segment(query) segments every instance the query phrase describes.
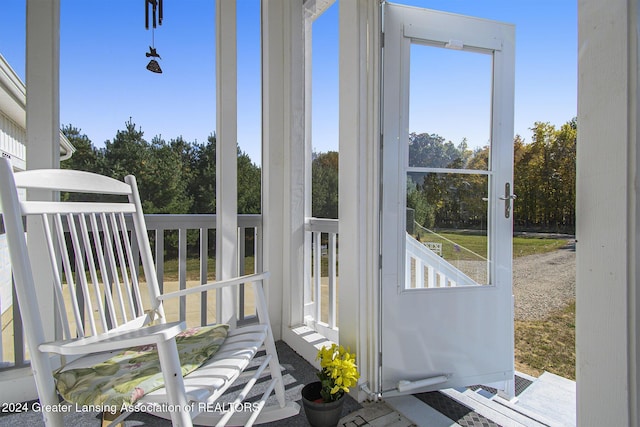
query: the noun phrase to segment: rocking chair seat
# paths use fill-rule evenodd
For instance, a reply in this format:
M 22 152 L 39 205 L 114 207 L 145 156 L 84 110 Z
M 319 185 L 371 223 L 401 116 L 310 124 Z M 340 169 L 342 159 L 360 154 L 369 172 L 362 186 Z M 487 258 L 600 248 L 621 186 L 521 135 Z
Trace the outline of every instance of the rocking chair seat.
M 145 394 L 164 387 L 164 381 L 156 345 L 144 345 L 126 349 L 114 354 L 110 352 L 105 354 L 106 360 L 95 363 L 95 358 L 90 357 L 89 366 L 80 358 L 55 372 L 57 390 L 65 400 L 83 406 L 89 405 L 100 406 L 115 406 L 119 407 L 132 405 Z M 176 335 L 176 343 L 183 375 L 187 375 L 197 369 L 219 350 L 227 335 L 228 325 L 211 325 L 211 326 L 191 328 Z
M 232 384 L 247 367 L 262 345 L 267 333 L 266 325 L 259 324 L 238 328 L 231 331 L 218 351 L 214 355 L 195 371 L 184 377 L 185 390 L 189 401 L 198 402 L 213 402 Z M 149 403 L 161 403 L 167 401 L 167 391 L 164 387 L 142 396 L 140 402 Z

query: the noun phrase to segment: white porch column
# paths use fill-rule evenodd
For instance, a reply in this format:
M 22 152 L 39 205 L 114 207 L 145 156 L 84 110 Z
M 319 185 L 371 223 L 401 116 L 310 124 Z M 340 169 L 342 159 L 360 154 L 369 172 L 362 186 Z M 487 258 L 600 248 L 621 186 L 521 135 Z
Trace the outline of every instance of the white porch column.
M 216 173 L 216 279 L 223 280 L 236 276 L 238 272 L 237 215 L 237 83 L 236 0 L 216 1 Z M 218 293 L 217 304 L 217 321 L 235 324 L 237 297 L 235 289 L 225 289 Z
M 339 264 L 338 316 L 340 344 L 356 349 L 362 382 L 369 382 L 369 388 L 374 391 L 378 390 L 379 318 L 379 210 L 380 100 L 379 96 L 380 78 L 380 27 L 379 4 L 377 0 L 340 1 L 339 18 L 340 42 L 339 101 L 340 105 L 339 148 Z
M 59 113 L 59 55 L 60 5 L 59 0 L 47 1 L 27 0 L 26 25 L 26 123 L 27 133 L 26 156 L 28 169 L 59 168 L 59 146 L 60 136 Z M 51 319 L 45 325 L 45 334 L 47 339 L 54 339 L 53 291 L 51 287 L 48 295 L 38 295 L 41 304 L 40 311 L 43 319 Z M 34 275 L 36 280 L 51 280 L 51 270 L 47 263 L 34 264 Z M 46 249 L 39 243 L 28 245 L 31 259 L 48 259 Z M 29 191 L 28 198 L 32 200 L 54 200 L 57 196 L 48 191 L 34 191 Z M 44 241 L 44 234 L 39 240 L 30 235 L 32 244 L 35 240 Z M 34 220 L 30 219 L 29 224 Z
M 59 116 L 59 52 L 60 0 L 41 1 L 27 0 L 26 6 L 26 157 L 28 169 L 59 168 L 60 133 Z M 18 402 L 38 398 L 30 367 L 5 375 L 0 400 L 6 402 Z M 39 312 L 43 320 L 45 337 L 49 340 L 55 339 L 54 297 L 52 287 L 45 291 L 46 286 L 38 296 Z M 48 256 L 44 246 L 39 243 L 44 241 L 44 235 L 37 236 L 33 231 L 42 228 L 30 218 L 27 227 L 32 228 L 28 248 L 32 260 L 47 260 Z M 47 262 L 33 263 L 35 281 L 51 281 L 51 269 Z M 52 200 L 58 196 L 46 191 L 29 191 L 28 198 L 32 200 Z
M 579 426 L 638 426 L 640 402 L 638 393 L 640 358 L 639 340 L 640 310 L 640 205 L 640 133 L 638 128 L 639 100 L 638 94 L 640 69 L 638 59 L 639 10 L 637 0 L 613 0 L 605 3 L 597 0 L 578 0 L 578 61 L 577 244 L 577 418 Z
M 59 111 L 59 76 L 60 0 L 41 1 L 35 0 L 27 0 L 26 25 L 26 87 L 27 169 L 52 168 L 59 168 L 60 134 Z M 50 191 L 46 194 L 31 192 L 29 196 L 33 199 L 41 197 L 45 200 L 51 200 Z
M 262 0 L 262 49 L 263 115 L 262 180 L 262 207 L 264 242 L 264 268 L 272 273 L 266 288 L 270 317 L 276 338 L 289 334 L 290 326 L 302 325 L 303 315 L 304 210 L 304 36 L 302 1 L 278 0 Z M 296 337 L 291 335 L 287 341 L 297 350 L 295 343 Z

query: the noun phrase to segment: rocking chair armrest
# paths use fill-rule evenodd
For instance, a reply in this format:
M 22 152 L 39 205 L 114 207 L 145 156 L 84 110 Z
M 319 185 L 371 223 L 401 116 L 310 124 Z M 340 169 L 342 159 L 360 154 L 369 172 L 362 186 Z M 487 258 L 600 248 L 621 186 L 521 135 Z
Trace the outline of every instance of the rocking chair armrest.
M 262 281 L 268 278 L 271 273 L 268 272 L 251 274 L 230 279 L 207 283 L 196 287 L 168 293 L 160 295 L 158 299 L 162 301 L 167 299 L 184 296 L 196 293 L 200 293 L 232 286 L 236 286 L 241 284 L 259 281 Z
M 186 325 L 184 321 L 148 326 L 137 329 L 122 331 L 115 331 L 83 338 L 68 340 L 44 343 L 39 346 L 39 351 L 55 353 L 62 355 L 84 355 L 89 353 L 93 353 L 116 350 L 137 346 L 155 344 L 173 339 L 178 334 L 186 329 Z

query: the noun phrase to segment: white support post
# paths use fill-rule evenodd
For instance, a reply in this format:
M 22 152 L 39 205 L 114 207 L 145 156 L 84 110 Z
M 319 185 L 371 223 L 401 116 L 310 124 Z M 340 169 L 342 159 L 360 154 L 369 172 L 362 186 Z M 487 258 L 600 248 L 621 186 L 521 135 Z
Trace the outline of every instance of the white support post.
M 237 41 L 236 0 L 216 1 L 216 163 L 216 280 L 222 280 L 234 277 L 238 274 L 237 259 L 237 95 Z M 216 317 L 217 321 L 235 325 L 236 317 L 237 295 L 234 288 L 229 288 L 218 291 Z
M 26 72 L 27 98 L 26 113 L 27 135 L 27 169 L 59 168 L 60 133 L 59 114 L 59 56 L 60 4 L 59 0 L 46 1 L 27 0 Z M 42 317 L 52 319 L 44 324 L 51 326 L 45 331 L 46 339 L 54 339 L 54 332 L 53 299 L 52 295 L 39 295 L 40 301 L 47 302 L 41 309 Z M 34 233 L 30 235 L 29 249 L 31 259 L 46 259 L 46 250 Z M 47 263 L 41 263 L 33 267 L 36 281 L 50 280 L 51 272 Z M 59 196 L 48 191 L 30 190 L 28 196 L 29 200 L 54 200 Z M 35 223 L 31 228 L 36 228 Z
M 312 97 L 309 90 L 312 80 L 312 19 L 305 15 L 304 22 L 304 78 L 305 86 L 304 109 L 305 155 L 304 153 L 305 169 L 304 185 L 306 189 L 304 204 L 305 202 L 304 213 L 305 219 L 312 217 L 312 110 Z M 304 249 L 304 263 L 303 278 L 304 282 L 303 295 L 303 306 L 305 307 L 302 316 L 304 317 L 312 314 L 308 309 L 312 303 L 312 293 L 311 295 L 312 283 L 311 279 L 312 273 L 312 232 L 305 232 Z
M 339 257 L 338 322 L 340 344 L 355 348 L 361 373 L 361 382 L 367 382 L 370 389 L 374 391 L 378 390 L 379 358 L 379 213 L 380 97 L 380 8 L 378 0 L 353 0 L 339 2 L 340 61 L 339 80 L 339 106 L 340 116 L 339 139 Z M 359 393 L 358 399 L 365 399 L 364 393 Z
M 28 169 L 51 168 L 59 168 L 60 133 L 59 116 L 59 42 L 60 20 L 60 0 L 45 1 L 26 0 L 26 85 L 28 89 L 26 95 L 26 156 Z M 39 312 L 43 319 L 50 319 L 42 323 L 45 327 L 43 332 L 47 340 L 55 339 L 55 321 L 53 288 L 38 295 Z M 36 388 L 30 369 L 11 383 L 11 401 L 24 401 L 37 398 Z M 44 241 L 44 233 L 35 233 L 38 226 L 42 229 L 38 221 L 30 219 L 26 225 L 30 231 L 29 248 L 30 259 L 48 259 L 45 245 L 39 243 Z M 51 280 L 51 269 L 49 263 L 42 262 L 33 265 L 34 279 L 38 282 Z M 33 190 L 26 196 L 31 200 L 53 200 L 58 196 L 47 191 Z
M 302 2 L 285 0 L 262 0 L 263 125 L 262 204 L 264 243 L 264 267 L 272 274 L 265 287 L 273 330 L 277 340 L 291 326 L 302 324 L 304 313 L 303 304 L 305 220 L 304 186 L 305 180 L 304 163 L 304 34 Z
M 638 0 L 612 0 L 604 6 L 597 0 L 578 0 L 578 109 L 577 174 L 577 220 L 576 298 L 577 302 L 576 329 L 577 426 L 617 425 L 640 426 L 640 262 L 640 203 L 638 179 L 640 172 L 639 87 L 640 71 L 638 35 L 640 31 Z

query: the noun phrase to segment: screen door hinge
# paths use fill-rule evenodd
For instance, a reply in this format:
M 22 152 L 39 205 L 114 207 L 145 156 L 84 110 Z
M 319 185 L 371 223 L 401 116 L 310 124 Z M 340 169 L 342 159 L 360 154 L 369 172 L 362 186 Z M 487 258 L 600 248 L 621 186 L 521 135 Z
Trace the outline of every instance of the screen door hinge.
M 381 32 L 380 37 L 380 44 L 381 48 L 384 48 L 385 46 L 385 33 L 383 32 Z

